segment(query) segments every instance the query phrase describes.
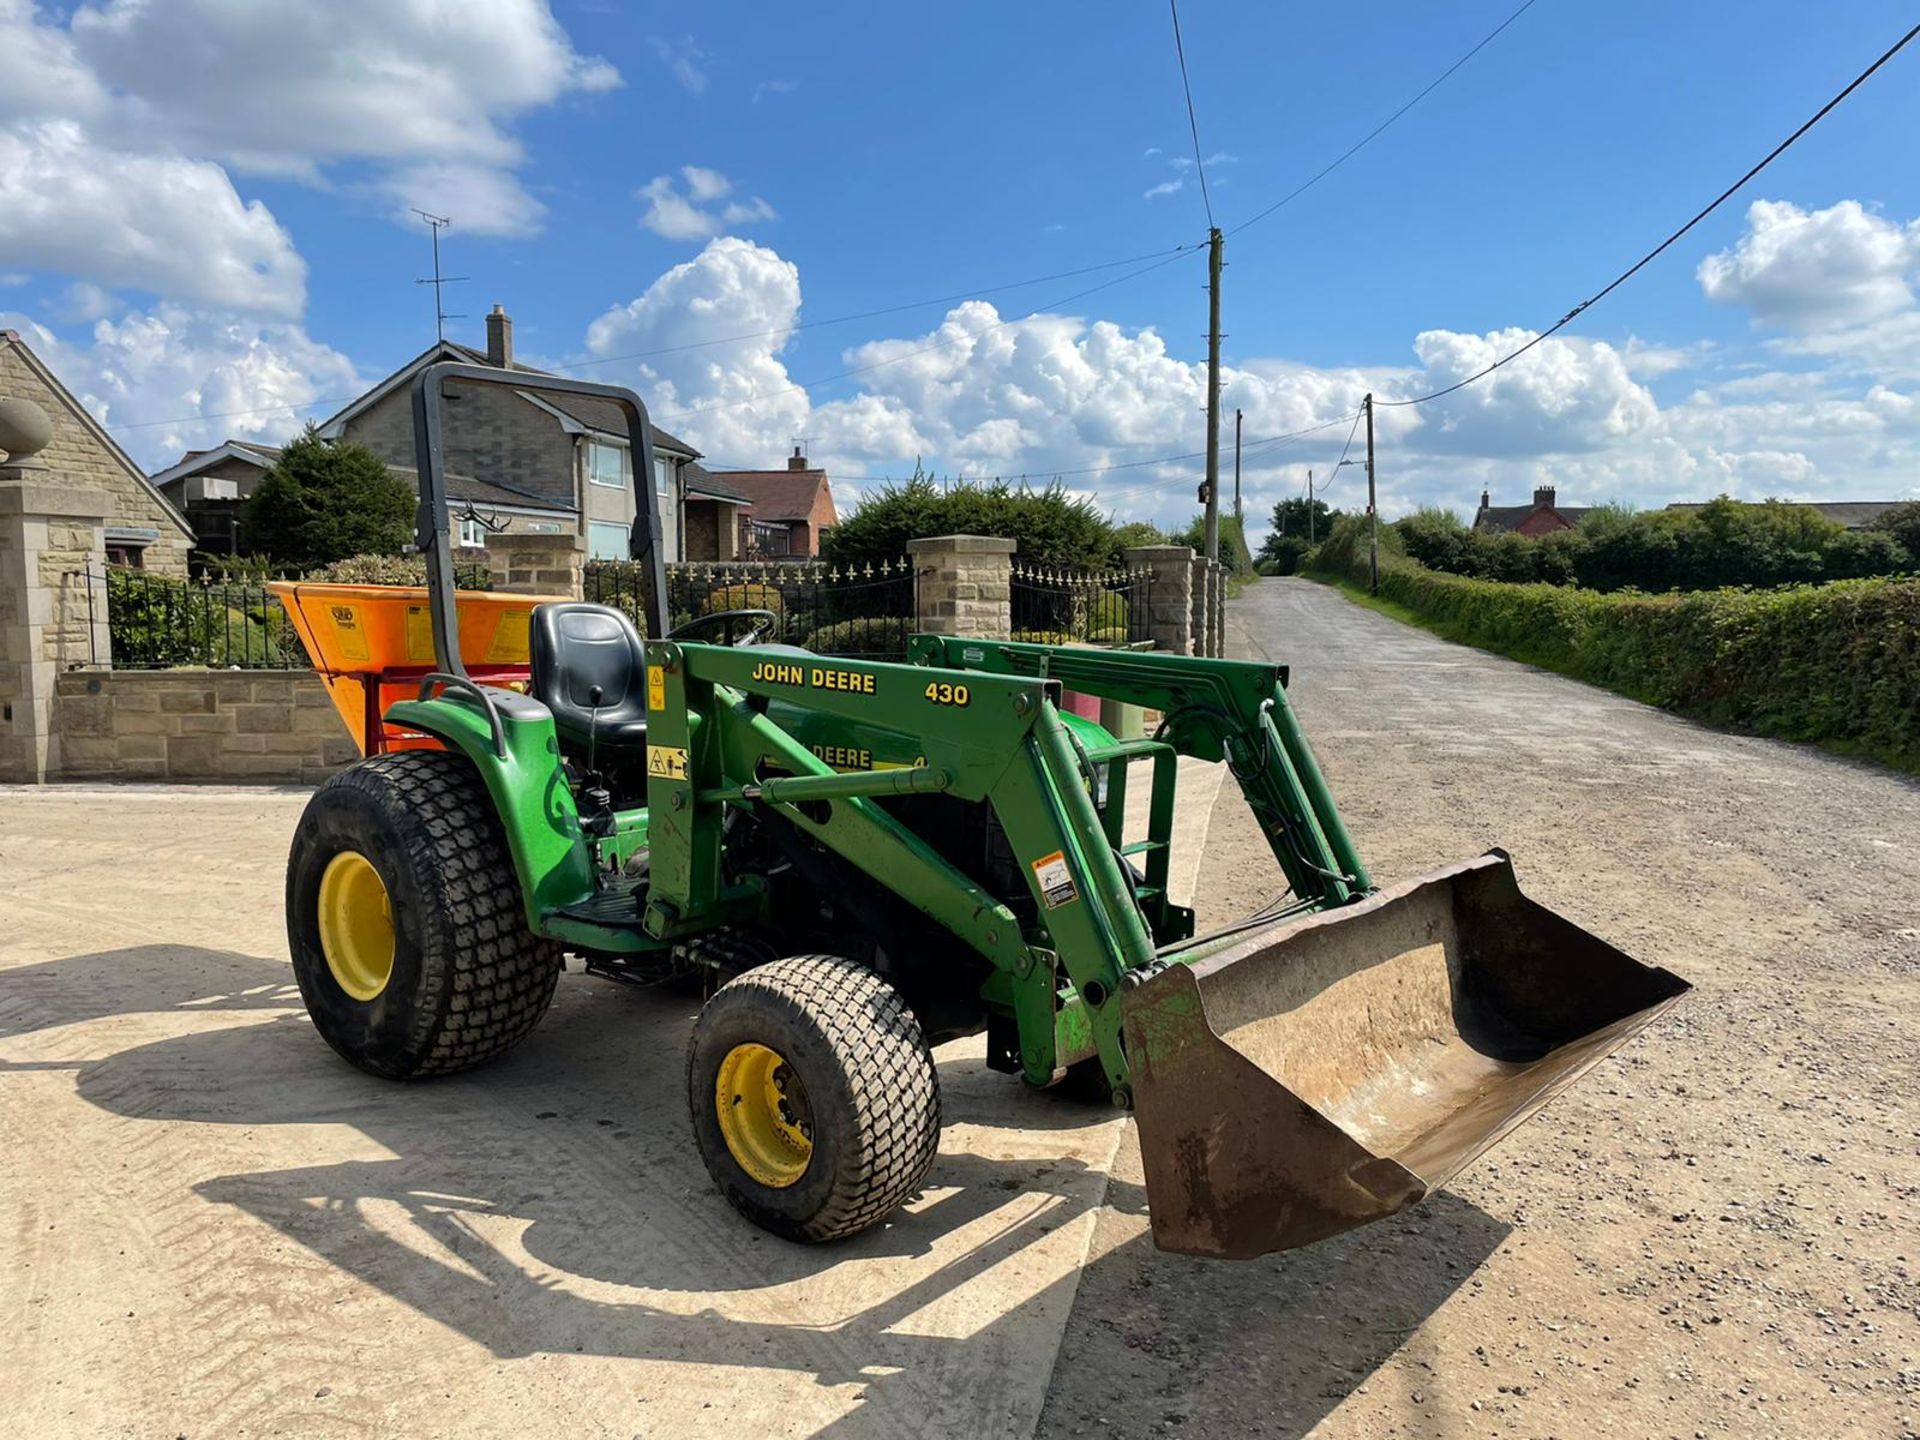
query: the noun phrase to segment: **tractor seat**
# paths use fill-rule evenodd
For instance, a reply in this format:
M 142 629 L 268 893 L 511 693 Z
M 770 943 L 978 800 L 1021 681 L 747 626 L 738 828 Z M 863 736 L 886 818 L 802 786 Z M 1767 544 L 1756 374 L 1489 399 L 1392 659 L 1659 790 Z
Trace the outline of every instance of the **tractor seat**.
M 629 617 L 617 609 L 589 603 L 559 602 L 539 605 L 533 610 L 530 631 L 530 693 L 550 709 L 563 749 L 585 756 L 591 738 L 598 757 L 614 761 L 644 761 L 647 737 L 643 642 Z M 591 693 L 597 685 L 601 691 L 597 708 Z

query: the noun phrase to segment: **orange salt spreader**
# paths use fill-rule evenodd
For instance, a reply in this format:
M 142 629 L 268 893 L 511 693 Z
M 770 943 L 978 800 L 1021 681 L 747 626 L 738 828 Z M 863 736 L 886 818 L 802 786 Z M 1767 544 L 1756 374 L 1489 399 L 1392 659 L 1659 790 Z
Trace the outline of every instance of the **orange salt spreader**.
M 383 717 L 394 701 L 417 698 L 422 679 L 437 670 L 428 591 L 423 587 L 372 586 L 276 581 L 266 587 L 281 601 L 341 716 L 364 756 L 392 750 L 443 748 L 435 737 L 386 722 Z M 475 683 L 525 691 L 529 674 L 529 627 L 533 607 L 555 597 L 462 590 L 455 595 L 460 656 Z

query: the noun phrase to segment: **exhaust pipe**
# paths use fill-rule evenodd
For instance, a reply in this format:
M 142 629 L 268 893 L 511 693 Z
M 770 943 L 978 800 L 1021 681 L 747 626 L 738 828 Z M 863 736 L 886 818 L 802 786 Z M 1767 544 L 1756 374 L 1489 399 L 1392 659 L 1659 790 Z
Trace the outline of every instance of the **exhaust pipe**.
M 1346 906 L 1259 932 L 1191 965 L 1175 963 L 1124 995 L 1124 1026 L 1155 1241 L 1165 1251 L 1242 1259 L 1306 1245 L 1395 1214 L 1440 1186 L 1592 1066 L 1647 1026 L 1691 987 L 1668 971 L 1644 965 L 1521 894 L 1508 857 L 1497 850 Z

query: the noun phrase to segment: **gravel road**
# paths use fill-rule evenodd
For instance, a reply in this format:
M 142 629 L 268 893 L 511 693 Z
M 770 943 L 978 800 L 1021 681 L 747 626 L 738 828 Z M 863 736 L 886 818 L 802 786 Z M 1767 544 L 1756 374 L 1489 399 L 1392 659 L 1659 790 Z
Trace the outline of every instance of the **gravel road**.
M 1885 770 L 1786 744 L 1721 734 L 1569 680 L 1433 638 L 1302 580 L 1259 582 L 1228 610 L 1233 651 L 1292 665 L 1291 695 L 1377 881 L 1387 884 L 1498 844 L 1510 851 L 1529 893 L 1638 956 L 1681 973 L 1698 987 L 1681 1007 L 1415 1212 L 1324 1246 L 1247 1265 L 1204 1264 L 1155 1253 L 1147 1242 L 1136 1149 L 1124 1143 L 1038 1432 L 1043 1436 L 1697 1436 L 1894 1437 L 1920 1428 L 1920 1089 L 1920 785 Z M 1251 908 L 1273 888 L 1271 863 L 1229 785 L 1217 811 L 1200 889 L 1217 921 Z

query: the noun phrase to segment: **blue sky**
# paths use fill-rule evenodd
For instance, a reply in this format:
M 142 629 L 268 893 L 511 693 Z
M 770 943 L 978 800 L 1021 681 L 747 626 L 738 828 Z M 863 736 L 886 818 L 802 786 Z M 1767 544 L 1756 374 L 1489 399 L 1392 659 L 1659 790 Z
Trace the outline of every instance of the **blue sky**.
M 639 387 L 661 420 L 725 464 L 768 464 L 802 433 L 853 504 L 867 477 L 905 473 L 918 456 L 939 473 L 1070 475 L 1125 518 L 1186 519 L 1198 465 L 1137 463 L 1202 447 L 1204 263 L 1196 254 L 1134 277 L 1130 266 L 837 325 L 816 322 L 1198 243 L 1206 230 L 1165 8 L 1153 4 L 758 7 L 473 0 L 452 30 L 428 0 L 178 0 L 68 8 L 0 0 L 0 322 L 21 328 L 147 464 L 229 435 L 274 439 L 410 356 L 432 337 L 426 237 L 409 204 L 450 214 L 451 334 L 477 342 L 490 303 L 509 307 L 522 355 Z M 1913 22 L 1910 6 L 1537 2 L 1449 81 L 1317 187 L 1227 241 L 1227 396 L 1265 436 L 1349 412 L 1360 393 L 1407 394 L 1461 376 L 1597 288 L 1769 148 Z M 1652 504 L 1716 494 L 1880 497 L 1920 491 L 1920 166 L 1920 45 L 1913 47 L 1676 249 L 1558 339 L 1453 403 L 1382 414 L 1383 506 L 1515 501 L 1545 483 L 1570 500 Z M 1519 0 L 1350 8 L 1189 3 L 1182 17 L 1215 213 L 1229 231 L 1332 160 L 1510 14 Z M 1345 426 L 1248 457 L 1250 510 L 1269 505 L 1337 456 Z M 795 384 L 855 368 L 867 372 L 801 392 Z

